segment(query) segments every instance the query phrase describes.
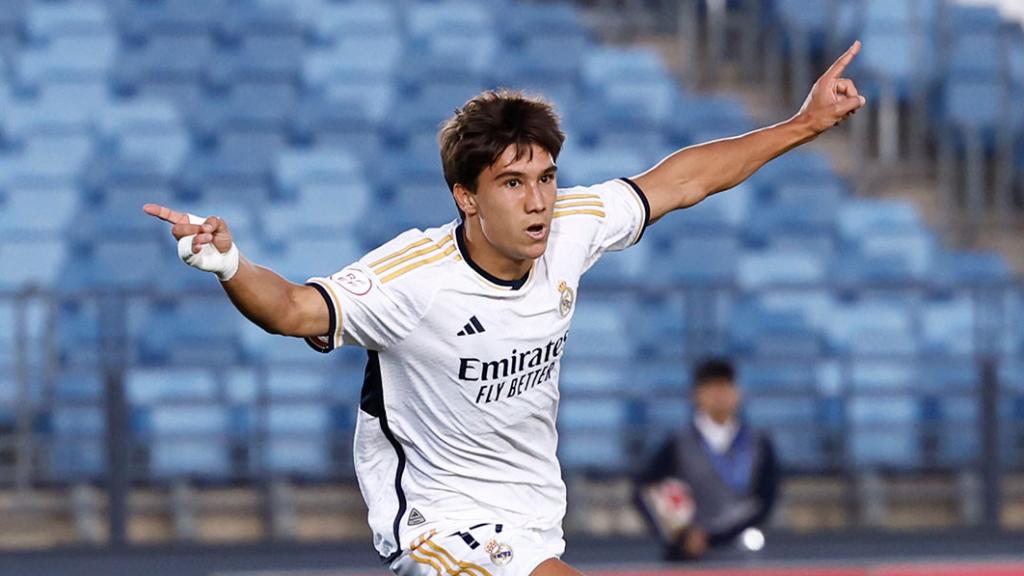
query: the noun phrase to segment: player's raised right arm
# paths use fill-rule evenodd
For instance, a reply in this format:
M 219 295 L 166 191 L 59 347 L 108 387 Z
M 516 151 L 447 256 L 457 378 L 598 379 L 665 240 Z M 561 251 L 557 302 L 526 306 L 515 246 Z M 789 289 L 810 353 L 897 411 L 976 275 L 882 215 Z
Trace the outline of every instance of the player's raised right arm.
M 330 331 L 330 316 L 324 300 L 315 288 L 290 282 L 269 269 L 252 263 L 237 251 L 227 224 L 217 216 L 202 219 L 155 204 L 146 204 L 143 209 L 148 214 L 172 224 L 171 233 L 179 242 L 179 254 L 186 263 L 198 269 L 215 273 L 221 278 L 221 284 L 232 302 L 245 317 L 270 333 L 299 337 L 324 335 Z

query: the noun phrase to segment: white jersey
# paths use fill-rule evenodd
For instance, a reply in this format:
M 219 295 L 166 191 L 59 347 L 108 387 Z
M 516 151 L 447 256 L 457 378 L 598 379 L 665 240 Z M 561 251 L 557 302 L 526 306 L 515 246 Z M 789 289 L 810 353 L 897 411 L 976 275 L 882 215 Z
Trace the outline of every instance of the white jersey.
M 493 277 L 470 260 L 458 221 L 423 231 L 411 229 L 333 275 L 308 280 L 325 297 L 331 316 L 330 334 L 306 340 L 317 350 L 327 352 L 346 343 L 367 348 L 369 357 L 355 432 L 354 463 L 378 553 L 385 559 L 396 559 L 415 537 L 426 530 L 488 522 L 536 530 L 560 529 L 566 506 L 566 492 L 556 455 L 559 368 L 574 310 L 579 279 L 606 250 L 620 250 L 639 241 L 649 217 L 649 207 L 641 191 L 628 179 L 558 191 L 547 249 L 524 278 L 511 282 Z

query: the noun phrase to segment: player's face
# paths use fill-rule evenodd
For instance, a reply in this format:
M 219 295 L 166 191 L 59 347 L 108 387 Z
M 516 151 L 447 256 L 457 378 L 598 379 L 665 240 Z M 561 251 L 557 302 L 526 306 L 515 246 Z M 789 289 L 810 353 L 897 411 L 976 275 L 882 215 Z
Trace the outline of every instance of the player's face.
M 723 423 L 734 417 L 738 412 L 741 396 L 737 386 L 729 380 L 716 380 L 704 384 L 698 387 L 695 392 L 695 399 L 698 409 L 707 414 L 717 422 Z
M 541 147 L 535 144 L 516 159 L 516 146 L 509 146 L 495 163 L 485 169 L 479 177 L 475 200 L 475 215 L 467 212 L 467 216 L 476 215 L 479 219 L 480 228 L 490 247 L 503 257 L 512 261 L 531 261 L 543 255 L 548 241 L 554 203 L 557 195 L 556 167 L 551 154 Z

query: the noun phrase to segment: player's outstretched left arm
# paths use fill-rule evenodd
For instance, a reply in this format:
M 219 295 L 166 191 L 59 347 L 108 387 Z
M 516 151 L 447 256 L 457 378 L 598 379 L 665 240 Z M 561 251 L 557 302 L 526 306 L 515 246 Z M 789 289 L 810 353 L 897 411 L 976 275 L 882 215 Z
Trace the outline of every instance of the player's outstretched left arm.
M 859 94 L 853 81 L 843 77 L 843 72 L 860 50 L 861 44 L 857 41 L 817 80 L 798 113 L 786 121 L 739 136 L 688 147 L 676 152 L 634 180 L 646 195 L 650 205 L 651 223 L 670 211 L 692 206 L 710 195 L 734 187 L 749 177 L 769 161 L 786 152 L 813 139 L 841 122 L 866 104 L 866 99 Z

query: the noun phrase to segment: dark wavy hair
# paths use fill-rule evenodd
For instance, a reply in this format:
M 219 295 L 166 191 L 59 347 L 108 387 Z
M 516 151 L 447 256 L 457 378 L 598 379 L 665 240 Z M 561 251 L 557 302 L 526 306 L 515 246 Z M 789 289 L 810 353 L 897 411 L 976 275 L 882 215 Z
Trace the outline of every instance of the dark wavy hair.
M 539 97 L 527 96 L 520 92 L 504 89 L 495 91 L 487 91 L 466 102 L 442 127 L 438 136 L 444 176 L 451 191 L 458 183 L 475 193 L 480 174 L 497 160 L 509 146 L 516 146 L 516 160 L 529 153 L 533 144 L 537 144 L 557 159 L 565 138 L 560 126 L 560 121 L 551 104 Z

